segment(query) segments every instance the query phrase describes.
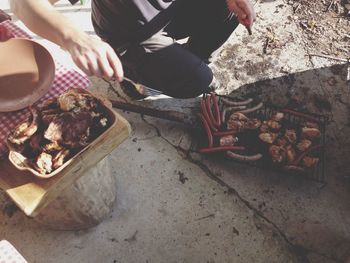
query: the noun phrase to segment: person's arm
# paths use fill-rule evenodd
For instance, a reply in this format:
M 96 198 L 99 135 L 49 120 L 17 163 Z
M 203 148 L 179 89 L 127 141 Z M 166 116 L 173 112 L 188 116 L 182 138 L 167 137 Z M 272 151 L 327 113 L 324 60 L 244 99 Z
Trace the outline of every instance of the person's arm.
M 250 0 L 226 0 L 228 7 L 231 12 L 235 13 L 240 23 L 249 28 L 252 26 L 256 18 L 256 14 L 255 13 L 254 8 Z
M 90 36 L 75 26 L 64 16 L 54 9 L 52 5 L 58 0 L 10 0 L 12 10 L 17 17 L 22 20 L 27 27 L 35 33 L 46 39 L 50 40 L 68 51 L 71 55 L 74 61 L 86 74 L 109 78 L 116 77 L 120 82 L 123 77 L 123 71 L 121 63 L 118 57 L 112 48 L 106 43 L 95 37 Z

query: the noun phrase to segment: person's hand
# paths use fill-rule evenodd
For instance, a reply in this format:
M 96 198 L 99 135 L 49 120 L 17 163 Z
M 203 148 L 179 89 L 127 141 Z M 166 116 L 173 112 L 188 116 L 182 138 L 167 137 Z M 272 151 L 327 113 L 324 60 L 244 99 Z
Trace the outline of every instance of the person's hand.
M 11 38 L 14 37 L 13 34 L 8 31 L 7 28 L 1 25 L 0 26 L 0 42 L 5 41 L 6 41 Z
M 91 36 L 84 33 L 77 33 L 66 42 L 64 46 L 68 51 L 71 54 L 72 58 L 76 65 L 88 75 L 92 75 L 103 78 L 110 79 L 114 78 L 119 81 L 123 81 L 123 74 L 124 76 L 122 65 L 120 60 L 110 45 L 104 42 L 97 37 Z
M 235 13 L 240 23 L 249 28 L 252 26 L 256 18 L 256 16 L 253 5 L 251 4 L 250 0 L 226 0 L 228 8 L 231 12 Z

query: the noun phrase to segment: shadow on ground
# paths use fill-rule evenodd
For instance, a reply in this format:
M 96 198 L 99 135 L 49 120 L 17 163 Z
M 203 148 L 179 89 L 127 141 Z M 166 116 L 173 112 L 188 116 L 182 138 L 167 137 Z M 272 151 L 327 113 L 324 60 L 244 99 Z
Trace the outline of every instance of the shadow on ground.
M 259 216 L 270 222 L 291 245 L 297 253 L 302 254 L 312 262 L 342 262 L 350 257 L 350 201 L 350 164 L 349 160 L 350 152 L 350 85 L 347 65 L 334 65 L 334 66 L 304 71 L 273 79 L 264 80 L 242 86 L 228 95 L 239 98 L 252 97 L 280 107 L 286 107 L 318 114 L 326 115 L 329 119 L 326 131 L 326 156 L 325 183 L 306 180 L 302 177 L 287 176 L 280 172 L 271 172 L 226 160 L 219 156 L 202 156 L 195 152 L 195 146 L 202 137 L 192 133 L 185 147 L 181 143 L 172 145 L 183 152 L 188 160 L 198 165 L 212 178 L 228 189 L 226 193 L 236 195 Z M 198 111 L 199 99 L 180 101 L 168 97 L 151 102 L 158 108 L 181 111 L 192 115 Z M 184 126 L 174 124 L 169 131 L 169 123 L 161 120 L 152 120 L 152 124 L 157 127 L 162 136 L 170 142 L 174 142 L 174 129 L 181 129 L 183 133 Z
M 350 210 L 350 178 L 349 174 L 350 168 L 350 83 L 347 65 L 336 65 L 329 67 L 321 68 L 300 72 L 277 78 L 265 80 L 242 86 L 228 96 L 245 98 L 253 97 L 279 107 L 286 107 L 328 116 L 329 120 L 326 131 L 326 156 L 325 185 L 320 185 L 300 177 L 292 177 L 279 173 L 261 171 L 255 168 L 248 168 L 244 165 L 233 164 L 226 160 L 222 160 L 218 157 L 206 158 L 203 163 L 208 167 L 212 176 L 217 178 L 233 189 L 257 211 L 260 215 L 265 217 L 284 233 L 286 238 L 309 258 L 313 252 L 327 256 L 327 260 L 344 261 L 350 257 Z
M 350 166 L 348 159 L 350 152 L 350 81 L 348 78 L 348 66 L 344 64 L 324 68 L 320 68 L 287 75 L 279 78 L 260 81 L 255 83 L 243 86 L 231 93 L 230 96 L 247 97 L 259 98 L 272 105 L 284 108 L 289 108 L 312 113 L 325 115 L 329 120 L 327 127 L 327 152 L 328 174 L 337 175 L 343 177 L 347 177 Z

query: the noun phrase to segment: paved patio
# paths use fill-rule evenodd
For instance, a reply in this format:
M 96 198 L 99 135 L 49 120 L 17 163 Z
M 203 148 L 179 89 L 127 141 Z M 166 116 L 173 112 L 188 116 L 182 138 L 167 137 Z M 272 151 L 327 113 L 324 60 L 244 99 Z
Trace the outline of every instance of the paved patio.
M 248 262 L 310 262 L 321 263 L 350 262 L 350 189 L 349 185 L 350 123 L 350 108 L 348 66 L 323 58 L 312 58 L 308 56 L 304 33 L 298 24 L 287 18 L 294 15 L 293 9 L 282 0 L 262 1 L 257 4 L 258 20 L 253 32 L 253 36 L 249 36 L 241 26 L 219 53 L 213 65 L 215 73 L 222 83 L 221 93 L 259 93 L 263 97 L 283 104 L 285 98 L 298 98 L 308 110 L 320 112 L 333 116 L 327 131 L 327 162 L 325 184 L 298 177 L 293 177 L 236 164 L 228 161 L 201 156 L 191 150 L 191 142 L 196 141 L 188 128 L 180 124 L 126 112 L 122 113 L 131 123 L 133 131 L 129 139 L 112 153 L 113 170 L 117 180 L 117 201 L 112 215 L 97 227 L 86 231 L 62 232 L 45 229 L 16 209 L 14 204 L 0 193 L 0 239 L 8 239 L 29 262 Z M 61 0 L 57 8 L 89 33 L 93 32 L 90 21 L 89 5 L 72 7 Z M 193 107 L 193 100 L 181 101 L 163 97 L 153 104 L 173 109 Z M 93 78 L 92 89 L 111 98 L 115 97 L 112 87 L 116 84 Z M 264 54 L 263 49 L 268 28 L 272 28 L 282 44 Z M 53 45 L 49 47 L 64 63 L 72 65 L 68 55 Z M 7 1 L 0 0 L 0 8 L 9 11 Z M 320 99 L 327 104 L 318 104 Z

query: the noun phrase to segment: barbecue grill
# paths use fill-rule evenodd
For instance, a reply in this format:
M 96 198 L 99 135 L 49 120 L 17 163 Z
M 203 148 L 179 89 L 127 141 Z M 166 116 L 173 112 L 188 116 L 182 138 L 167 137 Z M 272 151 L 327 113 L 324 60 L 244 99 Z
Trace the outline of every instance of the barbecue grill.
M 301 175 L 307 178 L 318 181 L 324 181 L 325 177 L 325 139 L 327 118 L 326 116 L 304 112 L 286 108 L 280 108 L 272 105 L 264 104 L 256 100 L 250 99 L 238 101 L 226 96 L 212 94 L 203 96 L 201 108 L 200 119 L 207 134 L 208 144 L 201 143 L 198 150 L 202 153 L 207 153 L 226 154 L 229 149 L 236 153 L 240 157 L 244 156 L 248 158 L 234 158 L 234 161 L 251 165 L 270 170 L 281 171 L 286 174 Z M 283 113 L 282 127 L 279 132 L 283 134 L 286 129 L 292 129 L 296 131 L 297 138 L 301 138 L 301 129 L 305 122 L 311 122 L 317 124 L 321 133 L 320 137 L 313 140 L 313 146 L 303 152 L 297 152 L 294 164 L 299 164 L 305 156 L 311 156 L 318 159 L 317 164 L 311 167 L 302 167 L 298 165 L 273 162 L 269 152 L 269 144 L 265 143 L 259 139 L 259 129 L 253 129 L 230 133 L 225 126 L 225 123 L 216 123 L 210 119 L 215 120 L 215 116 L 221 116 L 221 120 L 227 119 L 233 113 L 226 110 L 228 101 L 232 101 L 237 109 L 235 112 L 240 112 L 240 108 L 242 104 L 249 105 L 259 105 L 257 106 L 249 106 L 251 111 L 246 109 L 241 111 L 242 112 L 246 111 L 245 116 L 251 119 L 255 118 L 262 121 L 271 119 L 273 115 L 278 112 Z M 229 134 L 236 136 L 236 141 L 234 146 L 220 146 L 220 137 Z M 209 100 L 208 96 L 215 96 L 213 100 L 211 97 L 212 104 L 208 106 Z M 217 106 L 219 110 L 219 115 L 217 112 Z

